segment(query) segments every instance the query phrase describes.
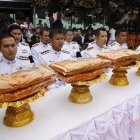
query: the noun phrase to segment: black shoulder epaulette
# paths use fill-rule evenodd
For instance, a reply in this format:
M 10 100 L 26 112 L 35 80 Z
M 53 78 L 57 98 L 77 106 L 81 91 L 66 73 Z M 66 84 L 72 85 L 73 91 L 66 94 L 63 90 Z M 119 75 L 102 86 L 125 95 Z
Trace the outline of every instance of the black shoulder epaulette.
M 22 60 L 29 60 L 29 57 L 23 56 L 18 56 L 16 57 Z
M 46 54 L 50 52 L 50 50 L 46 50 L 42 52 L 39 53 L 42 55 Z
M 34 47 L 35 47 L 39 45 L 39 43 L 36 43 L 31 46 Z
M 116 42 L 114 40 L 110 45 L 112 46 L 116 44 Z
M 74 44 L 78 44 L 79 43 L 73 41 L 70 43 Z
M 69 54 L 71 53 L 65 50 L 61 50 L 61 52 Z
M 89 48 L 86 49 L 89 50 L 93 49 L 93 47 L 89 47 Z
M 25 46 L 29 46 L 27 43 L 23 42 L 20 43 Z

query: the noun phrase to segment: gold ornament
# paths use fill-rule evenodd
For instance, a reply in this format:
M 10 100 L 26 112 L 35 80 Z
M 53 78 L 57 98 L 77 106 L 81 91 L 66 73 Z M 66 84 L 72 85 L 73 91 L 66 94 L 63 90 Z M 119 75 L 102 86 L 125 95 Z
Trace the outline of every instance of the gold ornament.
M 72 83 L 71 86 L 73 87 L 70 94 L 68 99 L 73 103 L 80 104 L 84 104 L 88 103 L 92 101 L 92 96 L 90 92 L 89 87 L 94 84 L 100 82 L 106 78 L 106 75 L 105 74 L 101 74 L 101 75 L 94 79 L 87 81 L 80 81 Z

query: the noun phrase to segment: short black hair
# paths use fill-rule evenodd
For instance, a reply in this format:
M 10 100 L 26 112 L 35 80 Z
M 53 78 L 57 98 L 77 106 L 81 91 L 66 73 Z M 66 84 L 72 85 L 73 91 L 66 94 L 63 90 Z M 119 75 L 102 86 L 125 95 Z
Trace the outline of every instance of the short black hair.
M 106 29 L 102 27 L 95 30 L 95 36 L 99 36 L 100 35 L 100 31 L 106 31 Z
M 0 37 L 0 45 L 1 47 L 2 39 L 8 38 L 12 38 L 10 37 L 14 38 L 14 39 L 16 43 L 16 40 L 14 36 L 9 33 L 3 33 Z
M 117 31 L 116 29 L 115 36 L 115 37 L 120 35 L 121 32 L 127 32 L 126 29 L 118 29 Z
M 58 29 L 52 29 L 49 34 L 49 38 L 52 39 L 53 38 L 55 34 L 64 34 L 62 30 Z
M 23 12 L 21 11 L 17 11 L 15 14 L 16 21 L 17 19 L 21 20 L 24 20 L 25 18 L 25 16 Z
M 73 31 L 69 29 L 65 29 L 67 30 L 64 30 L 64 35 L 68 34 L 66 33 L 70 31 L 71 32 Z
M 43 35 L 44 30 L 45 31 L 49 32 L 50 30 L 46 27 L 42 27 L 40 30 L 40 35 Z
M 75 26 L 72 30 L 72 32 L 77 31 L 77 28 Z
M 22 30 L 20 26 L 16 24 L 11 24 L 8 28 L 9 33 L 11 33 L 12 30 L 17 29 L 19 29 L 22 33 Z

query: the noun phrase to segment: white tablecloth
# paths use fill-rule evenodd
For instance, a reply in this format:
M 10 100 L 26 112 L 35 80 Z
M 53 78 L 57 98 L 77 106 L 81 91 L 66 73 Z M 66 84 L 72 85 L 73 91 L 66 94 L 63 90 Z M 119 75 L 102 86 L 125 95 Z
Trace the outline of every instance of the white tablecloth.
M 65 86 L 46 94 L 46 96 L 42 98 L 31 104 L 32 109 L 35 114 L 35 118 L 33 122 L 26 126 L 19 128 L 10 128 L 3 125 L 3 118 L 5 113 L 5 109 L 0 109 L 0 140 L 47 140 L 51 139 L 60 140 L 113 140 L 127 140 L 130 136 L 134 140 L 139 140 L 137 130 L 139 130 L 140 114 L 140 87 L 139 85 L 140 81 L 140 77 L 135 75 L 137 68 L 133 68 L 128 71 L 128 75 L 129 85 L 124 87 L 111 86 L 108 82 L 110 78 L 110 75 L 108 75 L 107 79 L 98 84 L 96 84 L 90 87 L 91 92 L 93 96 L 93 101 L 88 104 L 80 105 L 74 104 L 68 101 L 68 96 L 71 89 L 70 85 Z M 123 139 L 124 134 L 126 139 Z

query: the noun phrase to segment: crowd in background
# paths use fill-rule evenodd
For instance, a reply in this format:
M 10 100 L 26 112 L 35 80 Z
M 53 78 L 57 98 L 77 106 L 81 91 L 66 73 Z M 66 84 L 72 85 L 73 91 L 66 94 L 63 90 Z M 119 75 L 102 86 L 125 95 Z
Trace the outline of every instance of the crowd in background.
M 23 34 L 23 36 L 21 42 L 25 42 L 29 44 L 29 45 L 31 48 L 33 44 L 40 42 L 40 34 L 39 36 L 40 30 L 43 26 L 44 27 L 48 28 L 48 26 L 45 22 L 43 25 L 42 20 L 39 20 L 39 22 L 35 27 L 28 16 L 25 16 L 23 12 L 21 11 L 19 11 L 15 13 L 16 19 L 16 21 L 15 21 L 11 18 L 10 17 L 7 12 L 4 12 L 4 13 L 0 15 L 0 35 L 7 30 L 9 25 L 15 23 L 16 23 L 21 26 Z M 95 37 L 94 33 L 95 31 L 91 26 L 90 24 L 89 27 L 85 30 L 84 30 L 81 28 L 76 29 L 76 28 L 71 29 L 73 33 L 73 41 L 77 42 L 79 44 L 80 48 L 80 50 L 82 50 L 86 49 L 89 43 L 94 41 Z M 136 49 L 140 44 L 140 32 L 135 32 L 132 30 L 128 30 L 127 33 L 127 43 L 128 47 L 132 49 Z M 64 30 L 63 25 L 61 21 L 62 15 L 61 13 L 58 13 L 56 21 L 51 22 L 50 30 L 56 28 L 58 28 Z M 108 32 L 108 38 L 107 45 L 108 45 L 113 41 L 115 40 L 115 31 L 116 31 L 115 27 L 110 27 L 110 29 Z M 26 36 L 27 29 L 30 34 L 30 38 L 27 34 Z

